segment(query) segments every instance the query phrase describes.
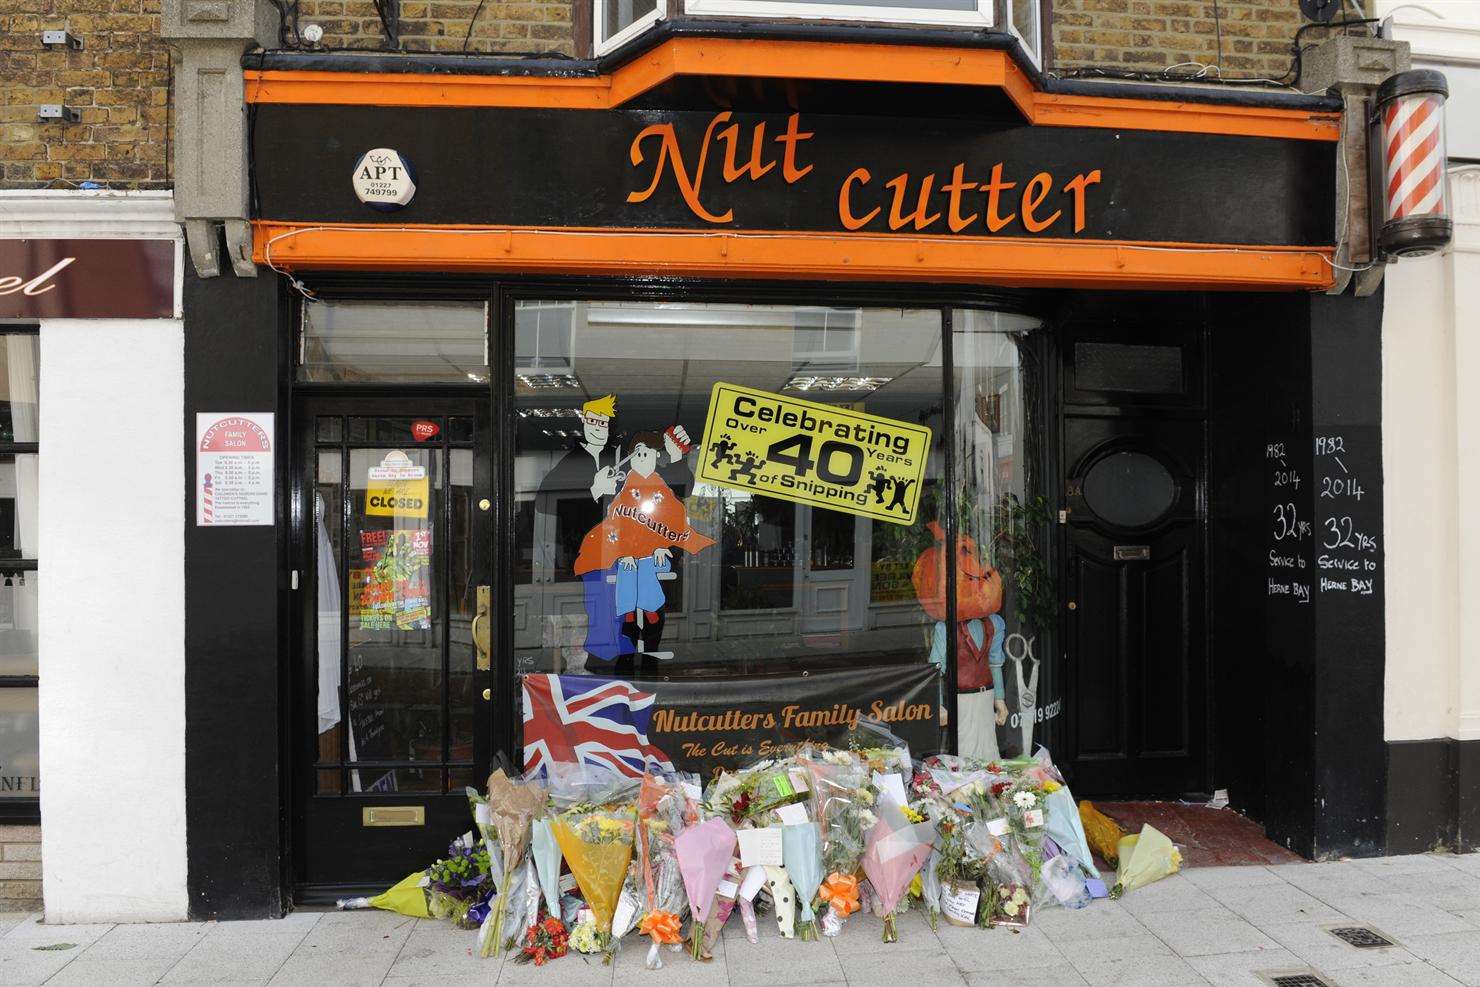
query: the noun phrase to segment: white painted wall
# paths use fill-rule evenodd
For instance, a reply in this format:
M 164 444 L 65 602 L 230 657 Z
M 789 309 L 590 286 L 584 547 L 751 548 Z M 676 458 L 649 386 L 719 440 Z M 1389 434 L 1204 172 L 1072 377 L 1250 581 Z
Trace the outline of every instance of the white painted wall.
M 175 320 L 48 320 L 40 327 L 39 592 L 39 710 L 44 902 L 47 922 L 184 920 L 188 909 L 185 806 L 183 541 L 185 517 L 183 406 L 183 328 L 179 318 L 183 252 L 170 192 L 0 190 L 0 238 L 133 237 L 174 239 L 176 246 Z
M 1480 319 L 1480 168 L 1451 164 L 1450 186 L 1456 229 L 1453 247 L 1439 255 L 1398 262 L 1387 267 L 1383 333 L 1383 393 L 1387 644 L 1385 738 L 1394 741 L 1451 737 L 1480 740 L 1480 608 L 1473 605 L 1480 590 L 1480 441 Z M 1447 128 L 1450 158 L 1480 156 L 1480 3 L 1430 3 L 1406 6 L 1401 0 L 1375 0 L 1372 16 L 1393 18 L 1392 36 L 1412 44 L 1414 66 L 1438 68 L 1450 79 Z
M 185 782 L 183 531 L 184 527 L 183 332 L 181 321 L 64 320 L 42 323 L 40 365 L 40 748 L 42 768 L 43 892 L 47 922 L 184 920 L 187 916 Z

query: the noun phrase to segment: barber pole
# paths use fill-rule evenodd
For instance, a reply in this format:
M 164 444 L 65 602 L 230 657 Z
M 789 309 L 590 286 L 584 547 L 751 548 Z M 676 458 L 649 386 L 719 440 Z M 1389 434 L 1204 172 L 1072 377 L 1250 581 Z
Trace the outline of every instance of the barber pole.
M 204 477 L 202 490 L 203 494 L 202 517 L 202 523 L 208 525 L 213 523 L 213 481 L 212 474 L 206 473 Z
M 1452 235 L 1447 192 L 1444 108 L 1448 93 L 1444 75 L 1432 70 L 1415 70 L 1391 76 L 1379 88 L 1377 98 L 1378 152 L 1381 164 L 1379 187 L 1383 206 L 1383 223 L 1378 240 L 1386 253 L 1397 257 L 1423 255 L 1446 246 Z

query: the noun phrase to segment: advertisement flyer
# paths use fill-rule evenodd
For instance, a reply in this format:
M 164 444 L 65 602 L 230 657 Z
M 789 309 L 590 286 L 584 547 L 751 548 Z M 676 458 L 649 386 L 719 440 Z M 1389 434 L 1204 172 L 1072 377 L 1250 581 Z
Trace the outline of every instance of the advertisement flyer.
M 360 630 L 423 630 L 431 627 L 430 579 L 431 530 L 375 530 L 361 532 L 361 567 L 351 571 L 359 588 L 355 608 Z
M 899 524 L 913 524 L 916 516 L 932 432 L 926 427 L 858 411 L 722 382 L 713 385 L 697 475 L 698 481 Z

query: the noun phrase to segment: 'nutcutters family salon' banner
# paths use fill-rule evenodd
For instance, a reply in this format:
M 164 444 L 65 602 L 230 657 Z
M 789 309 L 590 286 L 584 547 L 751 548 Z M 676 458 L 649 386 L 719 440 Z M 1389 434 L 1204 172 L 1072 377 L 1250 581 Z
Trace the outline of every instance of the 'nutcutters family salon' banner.
M 915 522 L 932 432 L 925 426 L 733 384 L 719 382 L 713 386 L 697 476 L 698 481 L 900 524 Z
M 674 681 L 623 680 L 585 676 L 524 675 L 524 766 L 529 770 L 547 762 L 579 762 L 637 777 L 647 766 L 697 772 L 707 781 L 718 772 L 787 753 L 805 741 L 845 748 L 864 720 L 875 721 L 903 739 L 918 754 L 941 749 L 939 673 L 933 664 L 919 663 L 767 675 L 701 676 Z

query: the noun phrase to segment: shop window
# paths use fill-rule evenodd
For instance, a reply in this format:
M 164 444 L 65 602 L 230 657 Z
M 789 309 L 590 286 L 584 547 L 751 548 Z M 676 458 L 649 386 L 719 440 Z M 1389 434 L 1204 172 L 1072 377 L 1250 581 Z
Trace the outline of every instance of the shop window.
M 686 0 L 685 13 L 696 15 L 716 15 L 888 22 L 892 23 L 989 27 L 993 26 L 993 0 Z
M 942 314 L 939 310 L 846 309 L 800 306 L 577 302 L 570 305 L 569 364 L 559 385 L 535 389 L 516 379 L 515 655 L 520 670 L 566 672 L 667 672 L 701 666 L 737 672 L 928 661 L 931 625 L 910 584 L 910 569 L 931 540 L 944 472 Z M 722 383 L 761 392 L 761 401 L 803 400 L 876 421 L 875 431 L 849 441 L 887 443 L 891 423 L 931 429 L 935 438 L 916 481 L 899 483 L 897 512 L 914 509 L 908 524 L 877 520 L 858 510 L 773 495 L 738 478 L 754 467 L 720 428 L 703 447 L 715 385 Z M 888 505 L 889 479 L 856 475 L 854 454 L 832 431 L 812 441 L 766 451 L 794 476 L 842 479 L 867 503 Z M 555 303 L 522 301 L 516 308 L 516 377 L 537 361 L 531 321 L 547 319 Z M 737 471 L 732 482 L 701 482 L 699 476 L 719 462 Z
M 38 383 L 39 337 L 34 327 L 0 326 L 0 819 L 39 819 L 39 769 L 37 697 L 38 675 L 37 626 L 38 606 L 37 516 L 38 468 Z
M 301 311 L 297 378 L 303 382 L 330 383 L 463 383 L 487 381 L 487 304 L 482 301 L 356 301 L 304 302 Z
M 1029 336 L 1038 321 L 1019 315 L 984 311 L 952 312 L 954 424 L 950 430 L 955 447 L 957 545 L 951 554 L 956 568 L 958 751 L 987 758 L 1033 752 L 1036 732 L 1052 707 L 1043 701 L 1049 691 L 1043 662 L 1044 634 L 1057 618 L 1051 589 L 1054 579 L 1043 539 L 1048 509 L 1032 495 L 1027 390 L 1032 384 Z M 945 666 L 945 626 L 938 622 L 932 635 L 932 659 Z

